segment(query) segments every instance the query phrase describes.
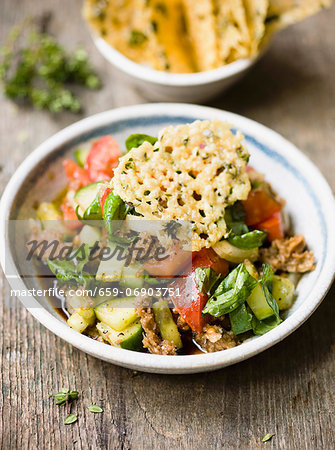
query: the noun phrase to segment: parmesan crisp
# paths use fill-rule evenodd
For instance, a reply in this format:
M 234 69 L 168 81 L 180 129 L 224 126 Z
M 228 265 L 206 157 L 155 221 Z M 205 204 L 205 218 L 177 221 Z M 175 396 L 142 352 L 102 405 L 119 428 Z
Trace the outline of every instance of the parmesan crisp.
M 226 225 L 224 220 L 225 208 L 237 201 L 246 199 L 250 190 L 250 184 L 246 169 L 249 154 L 242 143 L 244 138 L 240 132 L 233 134 L 228 124 L 217 120 L 211 121 L 199 121 L 175 127 L 171 126 L 162 130 L 155 145 L 145 142 L 139 148 L 134 148 L 121 158 L 118 166 L 115 170 L 112 182 L 114 193 L 119 195 L 124 201 L 133 205 L 138 213 L 146 219 L 183 220 L 191 222 L 193 226 L 192 241 L 192 250 L 197 251 L 204 247 L 211 247 L 226 234 Z
M 315 14 L 323 8 L 330 7 L 333 0 L 164 0 L 85 0 L 84 17 L 93 29 L 97 33 L 107 42 L 127 57 L 135 62 L 154 69 L 174 73 L 187 73 L 212 70 L 243 58 L 255 58 L 266 45 L 274 33 L 311 15 Z

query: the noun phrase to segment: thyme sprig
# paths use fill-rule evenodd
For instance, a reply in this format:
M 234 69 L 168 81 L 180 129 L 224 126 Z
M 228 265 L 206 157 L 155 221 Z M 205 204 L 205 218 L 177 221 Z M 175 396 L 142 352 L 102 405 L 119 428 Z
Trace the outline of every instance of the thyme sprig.
M 56 401 L 56 405 L 60 406 L 65 405 L 66 409 L 66 416 L 64 420 L 64 424 L 67 425 L 77 422 L 78 418 L 78 413 L 71 413 L 71 405 L 73 401 L 78 399 L 79 394 L 78 391 L 72 390 L 67 389 L 69 388 L 62 388 L 61 391 L 53 395 Z M 87 409 L 92 413 L 102 413 L 103 409 L 99 406 L 95 404 L 91 404 Z
M 60 406 L 65 404 L 66 406 L 67 412 L 69 415 L 70 411 L 70 404 L 72 401 L 77 399 L 79 394 L 78 391 L 70 390 L 66 388 L 64 388 L 58 393 L 54 394 L 54 398 L 57 400 L 55 404 Z

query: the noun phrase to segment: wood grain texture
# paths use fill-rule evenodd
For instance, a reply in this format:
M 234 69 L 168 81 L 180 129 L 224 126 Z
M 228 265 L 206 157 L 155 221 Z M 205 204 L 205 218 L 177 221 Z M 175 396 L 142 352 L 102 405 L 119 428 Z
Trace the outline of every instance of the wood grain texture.
M 8 283 L 1 277 L 1 381 L 0 448 L 81 449 L 129 449 L 205 449 L 210 448 L 243 449 L 271 448 L 278 449 L 335 449 L 333 416 L 335 412 L 335 316 L 334 311 L 335 291 L 333 287 L 319 309 L 300 329 L 282 343 L 250 360 L 214 373 L 186 376 L 169 376 L 142 374 L 134 376 L 132 372 L 100 361 L 74 349 L 39 325 L 26 310 L 10 299 Z M 248 116 L 278 131 L 293 142 L 316 163 L 334 189 L 335 153 L 335 51 L 335 7 L 285 31 L 276 37 L 268 53 L 240 83 L 209 104 Z M 87 115 L 111 108 L 145 101 L 139 94 L 114 75 L 110 67 L 95 50 L 79 13 L 81 0 L 1 0 L 0 43 L 4 41 L 10 27 L 27 16 L 50 10 L 54 13 L 51 29 L 69 48 L 80 42 L 87 48 L 104 81 L 104 89 L 97 93 L 85 92 L 83 98 Z M 80 117 L 69 114 L 54 116 L 28 109 L 19 110 L 6 100 L 1 99 L 0 140 L 0 181 L 2 190 L 17 166 L 34 148 L 49 136 Z M 63 387 L 76 388 L 80 391 L 80 399 L 72 409 L 80 413 L 78 424 L 63 426 L 64 410 L 55 406 L 50 395 Z M 104 414 L 90 414 L 86 407 L 92 403 L 100 404 L 104 409 Z M 276 433 L 272 441 L 262 445 L 261 440 L 266 432 Z

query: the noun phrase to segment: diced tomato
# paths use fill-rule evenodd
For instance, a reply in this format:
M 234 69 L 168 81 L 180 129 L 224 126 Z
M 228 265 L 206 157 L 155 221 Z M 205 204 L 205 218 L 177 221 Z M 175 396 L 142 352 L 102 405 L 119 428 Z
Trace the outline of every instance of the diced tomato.
M 276 239 L 280 239 L 284 238 L 284 227 L 283 220 L 281 212 L 275 212 L 273 215 L 264 221 L 259 223 L 255 225 L 255 228 L 258 229 L 268 232 L 268 238 L 270 242 L 271 242 Z
M 254 225 L 263 221 L 270 217 L 276 212 L 280 211 L 282 206 L 271 194 L 266 187 L 265 183 L 259 187 L 250 191 L 249 195 L 246 201 L 243 201 L 243 205 L 246 213 L 246 224 L 254 226 Z
M 113 169 L 117 166 L 119 157 L 121 156 L 121 151 L 117 143 L 112 136 L 105 136 L 94 142 L 86 160 L 85 167 L 92 182 L 96 181 L 109 180 L 113 177 L 114 172 Z
M 82 224 L 78 219 L 74 209 L 65 202 L 61 205 L 61 209 L 63 214 L 63 218 L 65 222 L 65 226 L 70 229 L 76 229 L 82 226 Z
M 205 325 L 208 321 L 209 316 L 201 313 L 208 300 L 208 296 L 200 291 L 197 285 L 195 277 L 195 269 L 198 267 L 204 268 L 211 267 L 216 273 L 226 275 L 229 270 L 229 266 L 228 262 L 221 258 L 211 249 L 203 249 L 199 252 L 193 252 L 192 269 L 192 274 L 186 277 L 182 277 L 174 281 L 171 285 L 174 293 L 173 298 L 174 303 L 177 310 L 193 331 L 200 333 Z M 178 292 L 175 288 L 179 288 L 180 297 L 177 297 Z
M 90 183 L 90 179 L 86 171 L 78 165 L 78 164 L 71 160 L 63 160 L 64 169 L 69 182 L 69 189 L 76 191 L 82 187 L 83 187 Z
M 200 333 L 205 325 L 208 321 L 208 316 L 203 316 L 202 311 L 208 300 L 208 296 L 199 290 L 195 279 L 195 271 L 188 277 L 181 277 L 172 282 L 170 286 L 173 293 L 172 298 L 176 309 L 193 331 Z
M 102 212 L 103 211 L 104 205 L 107 198 L 109 194 L 112 190 L 110 187 L 105 187 L 107 188 L 103 191 L 102 192 L 99 199 L 101 207 Z
M 192 257 L 192 267 L 195 268 L 199 267 L 201 268 L 205 268 L 209 267 L 213 269 L 217 274 L 221 274 L 225 275 L 228 274 L 229 269 L 229 265 L 227 261 L 221 258 L 217 255 L 213 249 L 209 248 L 204 248 L 198 252 L 193 252 Z

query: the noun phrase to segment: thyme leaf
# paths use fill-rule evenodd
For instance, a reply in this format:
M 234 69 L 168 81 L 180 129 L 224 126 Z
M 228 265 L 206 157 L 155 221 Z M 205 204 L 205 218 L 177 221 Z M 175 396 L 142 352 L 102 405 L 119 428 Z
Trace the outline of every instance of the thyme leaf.
M 93 404 L 88 407 L 88 408 L 90 412 L 95 413 L 102 413 L 103 411 L 103 410 L 100 406 Z

